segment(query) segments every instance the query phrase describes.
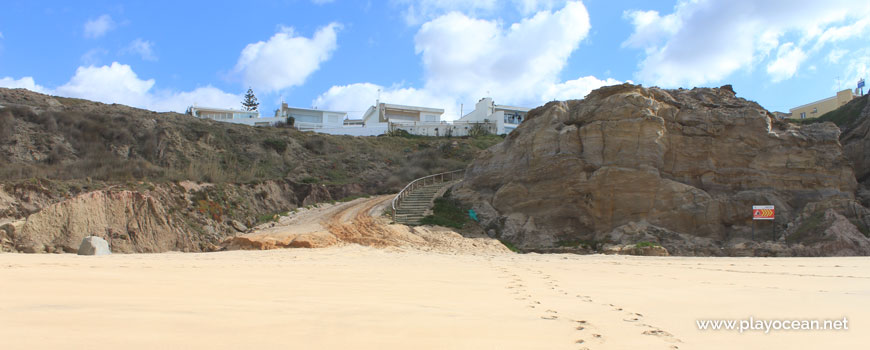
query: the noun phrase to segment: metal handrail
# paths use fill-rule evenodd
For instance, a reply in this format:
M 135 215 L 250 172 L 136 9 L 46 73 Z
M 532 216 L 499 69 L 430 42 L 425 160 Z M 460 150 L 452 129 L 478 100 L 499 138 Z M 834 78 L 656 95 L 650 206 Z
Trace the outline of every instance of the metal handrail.
M 453 181 L 456 177 L 456 175 L 464 173 L 464 169 L 457 170 L 430 175 L 416 179 L 408 184 L 396 195 L 392 201 L 392 215 L 393 221 L 396 221 L 396 216 L 397 210 L 402 201 L 413 190 L 428 184 L 436 184 L 435 178 L 437 177 L 441 180 L 437 182 L 445 182 L 444 179 L 445 175 L 449 175 L 449 181 Z M 427 181 L 431 179 L 431 182 Z

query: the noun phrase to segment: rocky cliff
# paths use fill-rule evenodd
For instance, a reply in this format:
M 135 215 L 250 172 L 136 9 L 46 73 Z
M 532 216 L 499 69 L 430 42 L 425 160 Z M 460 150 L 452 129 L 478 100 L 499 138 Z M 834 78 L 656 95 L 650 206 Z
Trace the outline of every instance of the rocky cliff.
M 870 95 L 865 95 L 855 99 L 848 104 L 833 112 L 835 116 L 840 116 L 842 121 L 841 126 L 842 134 L 840 139 L 843 146 L 845 155 L 849 158 L 853 165 L 856 177 L 860 186 L 858 195 L 864 206 L 870 206 L 870 152 L 866 151 L 870 149 Z
M 678 254 L 749 255 L 839 255 L 829 242 L 846 240 L 851 254 L 870 254 L 867 236 L 868 211 L 854 200 L 857 184 L 851 162 L 844 156 L 839 140 L 840 130 L 831 122 L 800 126 L 780 122 L 758 104 L 735 96 L 732 87 L 667 90 L 626 84 L 598 89 L 582 100 L 550 103 L 531 111 L 526 121 L 500 144 L 479 155 L 467 168 L 465 181 L 452 192 L 459 198 L 474 205 L 489 233 L 527 249 L 653 241 Z M 753 226 L 751 205 L 776 205 L 777 233 L 771 222 L 758 222 Z M 831 222 L 844 226 L 852 225 L 850 233 L 824 235 Z M 825 208 L 807 212 L 809 203 L 826 203 Z

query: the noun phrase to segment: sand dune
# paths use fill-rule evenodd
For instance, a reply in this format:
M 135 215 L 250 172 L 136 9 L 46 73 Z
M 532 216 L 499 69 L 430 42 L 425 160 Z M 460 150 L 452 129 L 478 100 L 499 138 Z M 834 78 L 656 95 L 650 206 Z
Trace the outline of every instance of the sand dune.
M 864 348 L 870 339 L 870 258 L 708 258 L 493 254 L 489 255 L 432 253 L 415 250 L 387 250 L 349 245 L 330 248 L 184 254 L 180 253 L 102 256 L 0 254 L 0 336 L 4 349 L 70 348 L 74 349 L 153 348 L 444 349 L 773 349 Z M 774 332 L 698 331 L 695 320 L 708 318 L 823 319 L 849 317 L 849 331 L 784 331 Z

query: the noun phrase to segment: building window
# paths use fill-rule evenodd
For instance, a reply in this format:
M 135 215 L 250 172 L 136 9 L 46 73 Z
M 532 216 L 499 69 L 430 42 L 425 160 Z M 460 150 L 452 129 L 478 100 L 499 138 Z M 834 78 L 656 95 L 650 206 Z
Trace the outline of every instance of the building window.
M 813 108 L 812 114 L 813 113 L 818 113 L 817 108 Z
M 805 119 L 806 117 L 806 112 L 802 112 L 800 115 L 800 119 Z

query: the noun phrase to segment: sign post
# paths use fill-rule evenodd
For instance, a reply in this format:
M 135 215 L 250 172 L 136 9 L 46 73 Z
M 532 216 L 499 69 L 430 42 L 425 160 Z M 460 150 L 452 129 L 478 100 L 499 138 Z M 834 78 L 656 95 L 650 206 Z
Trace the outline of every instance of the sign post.
M 857 87 L 860 91 L 860 93 L 863 97 L 863 88 L 865 85 L 865 81 L 862 77 L 858 82 L 857 85 Z
M 753 205 L 753 230 L 752 237 L 754 241 L 754 224 L 755 220 L 773 220 L 773 239 L 775 242 L 776 238 L 775 211 L 775 206 L 771 205 Z

